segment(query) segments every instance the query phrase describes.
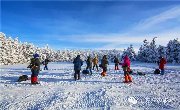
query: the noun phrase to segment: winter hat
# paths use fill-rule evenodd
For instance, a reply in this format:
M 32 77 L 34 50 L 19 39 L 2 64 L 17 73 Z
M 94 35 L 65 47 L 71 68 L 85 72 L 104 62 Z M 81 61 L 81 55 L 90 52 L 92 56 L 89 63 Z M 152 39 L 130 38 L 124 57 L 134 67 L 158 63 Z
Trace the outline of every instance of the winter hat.
M 80 55 L 77 55 L 77 58 L 80 58 Z
M 39 58 L 39 54 L 36 53 L 32 56 L 34 56 L 34 58 Z

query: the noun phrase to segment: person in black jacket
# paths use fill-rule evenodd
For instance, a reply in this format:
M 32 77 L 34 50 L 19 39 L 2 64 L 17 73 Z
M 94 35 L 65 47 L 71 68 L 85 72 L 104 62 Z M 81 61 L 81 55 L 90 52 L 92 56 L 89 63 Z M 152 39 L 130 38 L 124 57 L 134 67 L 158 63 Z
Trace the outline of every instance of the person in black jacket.
M 102 77 L 106 76 L 107 66 L 109 63 L 107 57 L 107 55 L 104 55 L 101 61 L 100 67 L 103 69 L 103 73 L 102 71 L 101 76 L 104 76 Z
M 32 55 L 35 57 L 32 59 L 31 60 L 30 66 L 32 74 L 31 77 L 31 83 L 34 84 L 38 84 L 38 78 L 37 77 L 39 73 L 40 69 L 40 64 L 41 64 L 39 60 L 39 55 L 37 54 Z
M 92 60 L 90 56 L 88 56 L 88 58 L 86 62 L 87 65 L 86 70 L 90 69 L 89 70 L 91 75 L 92 75 Z
M 45 66 L 44 65 L 44 70 L 48 70 L 48 67 L 47 66 L 49 62 L 50 61 L 46 58 L 43 63 Z
M 74 75 L 74 79 L 77 80 L 78 79 L 79 81 L 80 77 L 80 72 L 82 64 L 83 66 L 83 62 L 80 58 L 80 55 L 76 55 L 78 56 L 74 59 L 73 63 L 74 65 L 74 71 L 75 71 Z
M 119 66 L 119 60 L 115 55 L 114 57 L 115 69 L 115 70 L 119 70 L 118 64 Z

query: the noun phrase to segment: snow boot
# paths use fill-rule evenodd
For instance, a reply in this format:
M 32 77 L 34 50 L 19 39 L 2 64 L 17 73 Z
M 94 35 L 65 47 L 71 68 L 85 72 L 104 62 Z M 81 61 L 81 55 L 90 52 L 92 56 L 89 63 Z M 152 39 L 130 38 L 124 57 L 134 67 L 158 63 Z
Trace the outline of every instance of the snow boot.
M 78 80 L 82 79 L 80 77 L 80 73 L 78 76 Z
M 132 82 L 132 77 L 129 75 L 127 75 L 129 82 Z
M 119 70 L 119 67 L 117 65 L 117 70 Z
M 115 66 L 115 70 L 119 70 L 119 67 L 117 66 Z
M 125 75 L 124 78 L 125 79 L 124 83 L 128 83 L 129 81 L 128 75 Z
M 36 84 L 38 79 L 37 76 L 32 76 L 31 78 L 31 82 L 32 84 Z
M 117 70 L 116 66 L 115 65 L 115 70 Z
M 106 76 L 106 72 L 102 72 L 101 75 L 101 76 L 105 77 L 103 76 Z

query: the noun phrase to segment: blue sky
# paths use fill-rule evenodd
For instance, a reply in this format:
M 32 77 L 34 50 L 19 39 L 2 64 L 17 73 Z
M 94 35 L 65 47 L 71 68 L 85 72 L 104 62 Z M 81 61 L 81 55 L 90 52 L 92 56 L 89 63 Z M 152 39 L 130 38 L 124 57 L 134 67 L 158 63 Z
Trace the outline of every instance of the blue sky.
M 164 45 L 170 40 L 176 38 L 180 38 L 180 2 L 176 1 L 158 1 L 160 2 L 152 1 L 92 1 L 94 2 L 86 1 L 43 1 L 1 1 L 1 31 L 5 33 L 8 36 L 12 36 L 14 39 L 17 35 L 20 41 L 25 42 L 30 42 L 36 45 L 41 47 L 47 44 L 54 49 L 62 49 L 66 48 L 71 49 L 122 49 L 126 48 L 131 44 L 133 44 L 136 51 L 142 43 L 145 38 L 150 41 L 153 37 L 157 36 L 157 44 Z

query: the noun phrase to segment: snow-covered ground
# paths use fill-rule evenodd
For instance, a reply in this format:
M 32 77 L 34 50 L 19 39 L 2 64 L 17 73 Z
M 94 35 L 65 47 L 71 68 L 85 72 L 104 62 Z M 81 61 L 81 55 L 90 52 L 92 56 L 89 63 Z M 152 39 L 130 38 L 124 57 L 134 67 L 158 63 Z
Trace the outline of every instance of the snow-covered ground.
M 180 110 L 180 65 L 166 65 L 166 75 L 154 75 L 153 72 L 157 65 L 153 64 L 141 63 L 132 63 L 132 69 L 135 71 L 133 72 L 140 71 L 147 74 L 144 76 L 136 75 L 132 75 L 133 83 L 123 83 L 123 72 L 121 68 L 119 71 L 114 71 L 114 65 L 110 63 L 106 77 L 100 77 L 100 72 L 93 71 L 93 75 L 81 75 L 81 80 L 77 81 L 73 81 L 73 65 L 70 63 L 52 63 L 48 65 L 49 70 L 44 70 L 40 72 L 39 77 L 40 84 L 36 85 L 31 85 L 29 80 L 22 82 L 17 82 L 18 76 L 25 74 L 30 77 L 31 73 L 25 64 L 21 65 L 0 66 L 0 109 L 3 110 L 65 110 L 63 109 L 72 110 L 133 110 L 164 110 L 168 109 L 173 110 Z M 85 65 L 81 68 L 85 69 Z

